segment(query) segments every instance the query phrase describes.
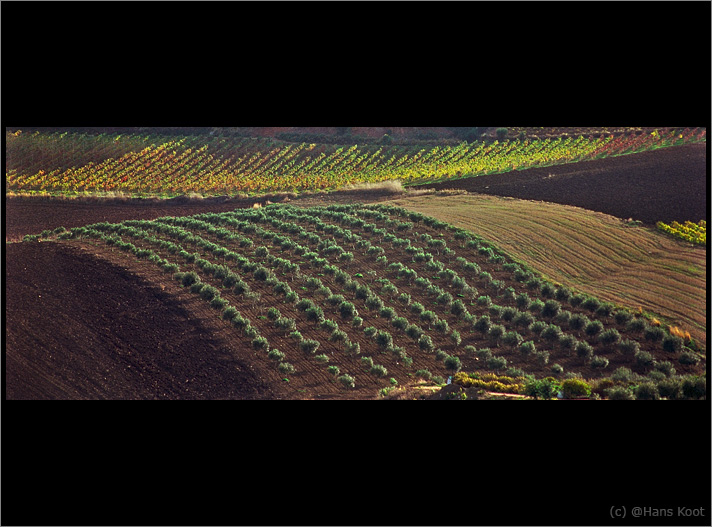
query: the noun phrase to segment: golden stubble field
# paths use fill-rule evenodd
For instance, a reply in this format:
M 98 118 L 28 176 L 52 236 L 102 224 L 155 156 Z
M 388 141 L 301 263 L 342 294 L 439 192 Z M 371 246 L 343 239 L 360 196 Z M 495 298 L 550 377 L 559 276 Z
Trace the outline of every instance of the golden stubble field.
M 662 318 L 662 322 L 678 326 L 689 332 L 702 348 L 706 348 L 707 280 L 706 249 L 672 239 L 649 227 L 630 225 L 616 217 L 575 207 L 551 203 L 473 194 L 442 196 L 428 194 L 391 200 L 390 203 L 429 215 L 476 233 L 493 242 L 512 256 L 552 281 L 604 300 L 637 310 L 641 308 Z

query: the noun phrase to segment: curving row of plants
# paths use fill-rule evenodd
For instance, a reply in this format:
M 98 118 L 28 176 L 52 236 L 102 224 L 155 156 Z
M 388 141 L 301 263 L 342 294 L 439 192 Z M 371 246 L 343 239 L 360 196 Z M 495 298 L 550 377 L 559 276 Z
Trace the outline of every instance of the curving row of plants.
M 598 138 L 523 139 L 428 147 L 395 145 L 329 145 L 280 143 L 262 139 L 195 136 L 115 136 L 110 135 L 90 136 L 78 134 L 6 133 L 7 189 L 14 191 L 91 192 L 119 192 L 139 194 L 177 194 L 193 192 L 221 194 L 332 189 L 355 183 L 399 180 L 414 184 L 592 159 L 706 140 L 706 131 L 702 129 L 679 130 L 665 129 L 659 133 L 630 137 L 602 136 Z
M 284 205 L 178 218 L 169 217 L 89 226 L 87 230 L 47 231 L 36 237 L 81 238 L 94 231 L 114 239 L 129 238 L 138 250 L 153 251 L 165 264 L 178 266 L 172 271 L 181 284 L 204 296 L 244 336 L 251 338 L 250 347 L 263 352 L 289 375 L 303 374 L 342 382 L 344 386 L 393 387 L 421 378 L 439 382 L 459 371 L 485 370 L 516 378 L 525 374 L 539 376 L 603 378 L 625 366 L 640 375 L 660 373 L 672 379 L 675 369 L 686 371 L 696 368 L 700 358 L 692 341 L 641 315 L 549 283 L 478 236 L 397 206 L 356 204 L 305 208 Z M 246 318 L 260 335 L 244 334 Z M 300 372 L 299 365 L 305 356 L 312 362 Z

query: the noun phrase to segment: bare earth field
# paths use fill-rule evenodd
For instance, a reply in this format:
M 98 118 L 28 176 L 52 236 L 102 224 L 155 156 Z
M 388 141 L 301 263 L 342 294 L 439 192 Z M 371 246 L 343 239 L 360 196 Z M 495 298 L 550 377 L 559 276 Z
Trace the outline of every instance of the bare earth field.
M 128 262 L 125 255 L 49 242 L 35 243 L 5 243 L 6 398 L 13 399 L 258 399 L 344 397 L 338 388 L 307 386 L 298 395 L 250 351 L 237 347 L 222 323 L 201 300 L 171 284 L 160 288 L 161 273 L 153 266 Z M 551 280 L 634 309 L 640 307 L 686 329 L 706 350 L 706 249 L 670 239 L 648 227 L 627 225 L 621 218 L 632 218 L 651 223 L 659 219 L 698 220 L 706 217 L 706 145 L 693 145 L 604 160 L 592 172 L 581 163 L 438 184 L 440 188 L 459 188 L 463 185 L 480 194 L 449 195 L 414 195 L 356 191 L 293 198 L 293 205 L 386 200 L 469 229 L 488 239 Z M 68 228 L 103 221 L 114 222 L 228 210 L 252 206 L 256 199 L 228 200 L 115 201 L 106 203 L 52 199 L 5 199 L 5 242 L 60 226 Z M 348 394 L 348 398 L 372 398 L 376 385 Z M 620 209 L 622 189 L 631 189 L 627 208 Z M 488 193 L 518 194 L 521 199 L 483 195 Z M 669 168 L 683 159 L 690 163 L 676 172 Z M 550 201 L 559 201 L 567 205 L 535 201 L 545 197 Z M 585 205 L 598 213 L 578 208 Z
M 462 189 L 471 192 L 572 205 L 622 218 L 630 218 L 650 224 L 660 221 L 698 221 L 707 217 L 708 178 L 706 164 L 707 143 L 664 148 L 652 151 L 569 164 L 515 171 L 420 186 L 417 188 Z

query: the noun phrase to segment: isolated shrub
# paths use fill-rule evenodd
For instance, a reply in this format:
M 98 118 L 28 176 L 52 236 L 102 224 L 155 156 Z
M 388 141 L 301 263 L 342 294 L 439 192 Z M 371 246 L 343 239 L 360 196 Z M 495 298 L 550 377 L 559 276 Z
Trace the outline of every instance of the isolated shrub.
M 356 328 L 361 327 L 363 324 L 363 319 L 359 316 L 354 316 L 352 322 L 352 326 Z
M 608 366 L 609 362 L 610 361 L 606 358 L 601 356 L 595 355 L 594 355 L 591 360 L 591 364 L 590 362 L 591 367 L 599 369 L 604 369 Z
M 420 369 L 415 372 L 416 377 L 422 378 L 426 380 L 430 380 L 432 377 L 432 373 L 427 369 Z
M 522 393 L 537 399 L 552 399 L 560 391 L 561 387 L 560 383 L 555 379 L 551 377 L 529 381 L 524 386 Z
M 461 299 L 458 299 L 451 303 L 450 312 L 454 315 L 459 318 L 464 314 L 467 313 L 467 309 Z
M 642 332 L 647 328 L 647 324 L 645 320 L 641 318 L 634 318 L 628 322 L 626 328 L 628 331 L 635 332 Z
M 680 388 L 685 399 L 697 399 L 706 398 L 706 378 L 698 376 L 686 376 L 683 380 Z
M 517 306 L 520 310 L 524 310 L 528 309 L 531 302 L 530 298 L 526 292 L 522 292 L 516 297 L 515 301 Z
M 342 317 L 347 319 L 354 317 L 358 315 L 358 311 L 353 303 L 347 301 L 343 301 L 338 305 L 339 312 Z
M 331 332 L 328 340 L 331 342 L 343 343 L 348 341 L 348 336 L 343 330 L 335 329 Z
M 279 330 L 284 331 L 295 331 L 296 323 L 294 319 L 286 317 L 278 317 L 274 322 L 274 327 Z
M 238 310 L 233 306 L 227 306 L 223 311 L 221 317 L 225 320 L 232 321 L 234 318 L 240 314 Z
M 435 321 L 434 327 L 436 331 L 443 334 L 447 333 L 449 330 L 449 326 L 448 322 L 444 319 L 439 319 Z
M 391 319 L 391 324 L 396 328 L 400 330 L 405 330 L 408 325 L 408 322 L 406 318 L 402 317 L 395 317 Z
M 459 372 L 462 366 L 460 359 L 457 356 L 449 355 L 443 361 L 445 366 L 447 370 L 455 372 Z
M 379 310 L 384 307 L 383 301 L 378 296 L 374 295 L 369 295 L 365 300 L 365 305 L 368 309 L 375 310 Z
M 639 350 L 635 355 L 635 360 L 637 365 L 642 368 L 646 368 L 652 366 L 654 362 L 653 356 L 647 351 Z
M 393 339 L 390 333 L 383 331 L 378 331 L 375 337 L 376 343 L 382 348 L 387 349 L 393 346 Z
M 210 302 L 210 305 L 212 308 L 221 310 L 226 306 L 228 305 L 228 301 L 218 295 L 215 295 Z
M 568 323 L 572 315 L 571 311 L 565 310 L 561 310 L 554 318 L 554 322 L 559 325 L 562 326 L 568 325 Z
M 456 330 L 453 330 L 450 334 L 449 338 L 453 343 L 455 346 L 459 346 L 461 344 L 462 340 L 460 333 Z
M 552 284 L 548 283 L 543 283 L 540 289 L 540 293 L 542 297 L 547 298 L 552 298 L 554 295 L 556 291 L 555 287 Z
M 657 341 L 662 340 L 665 335 L 665 331 L 661 327 L 657 326 L 648 326 L 644 331 L 644 336 L 646 340 Z
M 697 355 L 693 353 L 688 351 L 683 351 L 685 352 L 680 353 L 678 360 L 680 364 L 689 365 L 693 365 L 697 364 L 700 360 Z
M 599 320 L 590 321 L 585 327 L 584 332 L 589 336 L 595 336 L 599 334 L 604 328 L 603 324 Z
M 540 314 L 544 308 L 545 304 L 544 302 L 539 299 L 534 299 L 530 304 L 528 308 L 528 310 L 532 313 L 536 314 Z
M 219 291 L 215 287 L 205 284 L 200 290 L 200 297 L 204 300 L 209 301 L 213 299 L 217 295 L 219 295 Z
M 281 315 L 280 311 L 276 308 L 274 307 L 270 307 L 267 311 L 267 315 L 268 319 L 273 320 L 273 321 L 279 318 Z
M 569 378 L 561 382 L 561 390 L 564 398 L 571 398 L 583 396 L 589 396 L 591 393 L 591 386 L 581 379 L 575 378 Z
M 659 395 L 657 385 L 651 382 L 643 382 L 638 385 L 635 390 L 634 393 L 636 400 L 655 400 L 659 399 Z
M 640 344 L 634 340 L 627 339 L 621 340 L 618 344 L 618 348 L 620 352 L 624 355 L 629 356 L 634 356 L 640 349 Z
M 504 308 L 503 306 L 493 304 L 489 306 L 488 311 L 491 317 L 496 318 L 501 318 L 501 314 Z
M 436 314 L 433 311 L 427 310 L 420 314 L 420 320 L 425 323 L 429 325 L 431 325 L 437 318 Z
M 657 384 L 658 392 L 661 398 L 669 399 L 674 400 L 679 398 L 681 393 L 681 380 L 674 378 L 670 378 L 659 381 Z
M 268 356 L 269 359 L 277 361 L 281 361 L 284 359 L 285 355 L 284 353 L 275 348 L 269 351 Z
M 575 350 L 577 355 L 582 361 L 587 362 L 593 357 L 593 348 L 588 342 L 584 341 L 579 341 L 576 346 Z
M 481 361 L 486 361 L 493 357 L 491 350 L 488 348 L 482 348 L 478 350 L 477 350 L 476 354 L 477 358 Z
M 524 355 L 528 355 L 532 354 L 536 351 L 536 347 L 534 342 L 532 341 L 527 341 L 522 343 L 519 347 L 519 351 Z
M 370 372 L 370 373 L 379 377 L 383 377 L 387 376 L 388 372 L 386 368 L 382 365 L 381 365 L 376 364 L 371 367 Z
M 562 375 L 564 371 L 564 369 L 560 364 L 556 363 L 551 366 L 551 367 L 550 371 L 555 375 Z
M 361 365 L 369 369 L 374 365 L 372 357 L 368 356 L 369 357 L 365 356 L 361 358 Z
M 515 347 L 519 346 L 522 342 L 523 338 L 518 332 L 514 331 L 506 331 L 502 336 L 501 341 L 504 345 L 508 346 Z
M 684 341 L 681 337 L 673 335 L 666 335 L 662 340 L 662 346 L 664 351 L 672 353 L 677 353 L 682 349 Z
M 360 354 L 360 344 L 357 342 L 348 341 L 346 344 L 344 349 L 347 353 L 352 354 Z
M 318 341 L 310 339 L 304 339 L 299 342 L 299 348 L 302 352 L 314 354 L 321 344 Z
M 533 354 L 536 360 L 539 365 L 543 366 L 547 365 L 549 361 L 550 355 L 549 351 L 545 350 L 540 350 L 538 351 L 534 351 Z
M 634 400 L 635 398 L 634 394 L 629 388 L 622 386 L 616 386 L 607 390 L 607 398 L 610 400 Z
M 288 374 L 296 372 L 294 367 L 291 363 L 285 362 L 280 362 L 278 366 L 279 373 Z
M 614 312 L 614 318 L 617 324 L 626 324 L 630 322 L 633 316 L 629 311 L 623 310 L 618 310 Z
M 239 315 L 237 315 L 231 319 L 231 323 L 236 329 L 240 330 L 244 330 L 249 324 L 248 320 L 238 314 Z
M 525 329 L 529 329 L 535 320 L 533 315 L 527 311 L 521 311 L 516 314 L 512 321 L 516 327 L 521 327 Z
M 505 332 L 505 326 L 498 324 L 496 324 L 491 326 L 487 334 L 490 340 L 496 342 L 502 337 Z
M 572 314 L 569 320 L 569 328 L 573 330 L 580 330 L 584 328 L 590 321 L 586 315 L 582 314 Z
M 505 357 L 497 356 L 493 356 L 486 360 L 486 368 L 497 371 L 505 369 L 507 365 L 507 360 Z
M 540 336 L 544 339 L 550 342 L 558 341 L 562 333 L 561 328 L 554 324 L 550 324 L 541 331 Z
M 329 362 L 329 358 L 328 355 L 324 354 L 320 354 L 315 356 L 315 360 L 320 363 L 327 363 Z
M 541 311 L 541 315 L 545 317 L 553 317 L 557 315 L 561 310 L 561 305 L 557 300 L 550 299 L 545 302 L 543 307 Z
M 477 298 L 476 303 L 477 305 L 482 306 L 489 307 L 492 303 L 492 302 L 491 298 L 487 295 L 482 295 Z
M 365 335 L 369 337 L 373 337 L 376 335 L 377 331 L 377 330 L 375 327 L 371 326 L 367 327 L 364 330 Z
M 618 344 L 621 340 L 621 336 L 619 332 L 615 328 L 611 328 L 600 333 L 598 339 L 600 343 L 607 347 L 612 347 Z
M 331 375 L 338 376 L 340 372 L 340 370 L 338 366 L 332 365 L 327 367 L 327 372 L 331 374 Z
M 513 320 L 514 318 L 519 312 L 516 308 L 509 306 L 503 308 L 500 312 L 500 318 L 504 321 L 508 322 Z
M 578 342 L 575 336 L 568 334 L 562 334 L 559 338 L 559 344 L 563 350 L 567 350 L 569 351 L 574 350 Z
M 634 380 L 636 376 L 629 368 L 625 367 L 619 367 L 609 376 L 612 380 L 624 382 L 630 382 Z
M 581 307 L 588 310 L 592 312 L 595 312 L 600 306 L 601 305 L 599 301 L 595 298 L 591 297 L 587 297 L 581 304 Z
M 426 335 L 422 335 L 418 340 L 418 345 L 421 350 L 429 352 L 434 349 L 434 345 L 432 340 L 430 336 Z
M 670 361 L 659 361 L 654 364 L 655 370 L 660 372 L 664 374 L 664 375 L 668 377 L 672 376 L 676 374 L 676 370 L 673 365 Z
M 268 350 L 269 348 L 268 342 L 266 338 L 263 336 L 256 336 L 252 341 L 252 345 L 254 349 L 258 350 Z

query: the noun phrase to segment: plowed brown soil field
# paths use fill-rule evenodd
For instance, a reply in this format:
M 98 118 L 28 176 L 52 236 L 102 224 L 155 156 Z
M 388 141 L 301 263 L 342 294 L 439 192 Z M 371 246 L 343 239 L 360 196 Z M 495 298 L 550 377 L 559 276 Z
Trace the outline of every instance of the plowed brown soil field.
M 378 385 L 374 382 L 346 395 L 325 379 L 321 386 L 305 384 L 298 393 L 253 352 L 234 345 L 224 324 L 203 302 L 166 280 L 159 270 L 105 250 L 45 242 L 28 244 L 5 243 L 6 398 L 102 399 L 216 399 L 223 398 L 256 399 L 343 397 L 373 398 Z M 644 227 L 628 227 L 619 219 L 570 207 L 490 196 L 424 196 L 402 199 L 395 203 L 473 230 L 552 279 L 607 300 L 652 311 L 678 323 L 706 347 L 706 250 L 667 238 Z M 13 199 L 5 201 L 5 241 L 61 226 L 68 228 L 95 222 L 184 215 L 252 206 L 255 200 L 230 201 L 218 200 L 127 203 L 97 203 L 68 200 L 39 200 Z M 700 193 L 700 155 L 705 156 L 705 150 L 692 144 L 697 161 L 690 167 L 695 195 L 687 196 L 685 220 L 706 217 L 706 194 Z M 349 192 L 292 199 L 294 205 L 394 199 L 388 192 Z M 651 178 L 638 187 L 649 190 L 648 198 L 631 200 L 618 217 L 654 221 L 643 213 L 661 191 Z M 562 170 L 562 178 L 531 176 L 542 185 L 576 183 L 574 164 L 543 169 L 552 174 Z M 662 167 L 687 147 L 651 151 Z M 620 170 L 615 178 L 639 178 L 636 171 Z M 487 177 L 504 184 L 513 173 Z M 604 182 L 608 168 L 595 173 Z M 440 184 L 441 188 L 455 188 L 457 182 Z M 655 172 L 654 165 L 643 165 L 646 173 Z M 589 200 L 588 206 L 595 210 L 603 209 Z M 634 166 L 622 156 L 619 162 Z

